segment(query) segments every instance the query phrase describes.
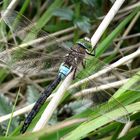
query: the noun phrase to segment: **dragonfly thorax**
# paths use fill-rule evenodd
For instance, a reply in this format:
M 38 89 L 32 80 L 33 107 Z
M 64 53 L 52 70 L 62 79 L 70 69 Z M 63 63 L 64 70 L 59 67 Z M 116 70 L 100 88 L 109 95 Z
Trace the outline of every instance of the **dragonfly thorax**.
M 77 66 L 81 63 L 82 63 L 86 53 L 86 50 L 83 48 L 79 46 L 81 45 L 76 45 L 72 47 L 70 52 L 68 52 L 70 53 L 66 55 L 64 61 L 61 65 L 59 69 L 59 74 L 62 75 L 63 80 L 71 71 L 75 69 L 76 71 Z

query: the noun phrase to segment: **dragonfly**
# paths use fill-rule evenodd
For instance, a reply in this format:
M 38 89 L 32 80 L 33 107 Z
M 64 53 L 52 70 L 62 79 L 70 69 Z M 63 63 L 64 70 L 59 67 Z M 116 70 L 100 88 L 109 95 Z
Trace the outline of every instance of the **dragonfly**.
M 110 67 L 101 61 L 94 57 L 93 50 L 91 43 L 89 39 L 85 38 L 79 40 L 71 47 L 68 46 L 67 43 L 57 41 L 60 40 L 54 37 L 55 36 L 49 34 L 43 30 L 38 30 L 34 24 L 27 18 L 24 15 L 20 14 L 16 11 L 12 11 L 6 16 L 5 11 L 1 11 L 1 16 L 3 20 L 10 29 L 13 36 L 9 36 L 9 41 L 15 42 L 13 46 L 10 42 L 5 42 L 8 44 L 0 54 L 0 61 L 3 66 L 9 69 L 13 73 L 19 76 L 25 76 L 25 75 L 30 77 L 35 75 L 38 73 L 47 75 L 47 77 L 51 76 L 51 72 L 57 74 L 52 83 L 47 86 L 42 93 L 29 114 L 28 115 L 25 120 L 20 131 L 21 133 L 25 133 L 32 121 L 35 117 L 46 100 L 57 87 L 63 79 L 64 80 L 73 70 L 74 72 L 73 80 L 81 78 L 77 76 L 77 73 L 81 73 L 82 77 L 88 77 L 90 72 L 81 71 L 80 65 L 84 68 L 86 67 L 86 63 L 83 62 L 88 61 L 88 57 L 94 58 L 96 60 L 94 64 L 88 70 L 96 72 L 101 69 L 101 66 L 105 66 Z M 103 114 L 107 113 L 111 111 L 115 108 L 120 108 L 120 114 L 124 114 L 119 118 L 107 116 L 112 119 L 120 122 L 125 123 L 129 121 L 129 117 L 127 109 L 116 99 L 112 97 L 112 95 L 107 91 L 103 90 L 99 93 L 92 96 L 93 105 L 100 108 L 102 104 L 106 103 L 105 109 L 101 109 L 100 113 Z M 86 83 L 83 88 L 89 88 L 94 86 L 98 86 L 102 84 L 102 79 L 97 79 L 93 80 L 89 79 L 88 84 Z M 112 109 L 108 103 L 110 98 L 113 103 L 114 107 Z M 120 69 L 112 69 L 111 73 L 118 78 L 114 73 L 115 72 Z M 123 78 L 129 77 L 127 72 L 127 74 L 123 73 Z M 94 66 L 98 64 L 100 64 L 99 67 Z M 130 90 L 135 90 L 132 86 Z M 80 88 L 76 88 L 76 90 L 82 90 Z

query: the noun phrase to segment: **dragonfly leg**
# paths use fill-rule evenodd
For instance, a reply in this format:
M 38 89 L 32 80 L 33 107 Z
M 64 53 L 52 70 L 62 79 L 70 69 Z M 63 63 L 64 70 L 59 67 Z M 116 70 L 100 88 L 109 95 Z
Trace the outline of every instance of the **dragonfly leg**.
M 83 68 L 85 69 L 86 67 L 86 61 L 82 61 L 82 63 L 81 63 Z
M 77 69 L 75 67 L 73 76 L 72 80 L 73 79 L 74 81 L 76 73 Z

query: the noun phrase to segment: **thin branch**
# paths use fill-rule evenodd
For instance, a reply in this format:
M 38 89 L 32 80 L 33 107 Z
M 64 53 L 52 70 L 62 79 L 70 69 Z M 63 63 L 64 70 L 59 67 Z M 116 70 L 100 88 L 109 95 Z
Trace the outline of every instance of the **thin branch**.
M 110 89 L 111 88 L 115 88 L 120 86 L 126 83 L 129 79 L 125 79 L 123 80 L 122 80 L 110 83 L 95 87 L 87 89 L 82 90 L 79 92 L 75 93 L 72 97 L 72 98 L 76 98 L 81 96 L 85 96 L 83 95 L 87 96 L 89 94 L 103 90 Z
M 103 74 L 112 70 L 112 68 L 115 68 L 125 63 L 130 60 L 135 58 L 136 57 L 140 55 L 140 49 L 137 50 L 137 51 L 129 55 L 124 57 L 116 62 L 112 64 L 108 67 L 107 67 L 92 75 L 72 85 L 67 89 L 69 90 L 82 84 L 99 76 Z M 28 106 L 19 110 L 14 112 L 13 117 L 18 115 L 22 114 L 31 110 L 34 104 L 32 104 Z M 8 119 L 9 119 L 11 114 L 10 114 L 0 117 L 0 122 L 4 121 Z M 55 95 L 53 94 L 47 99 L 49 100 Z
M 4 13 L 4 16 L 8 16 L 11 12 L 13 10 L 14 10 L 17 5 L 20 1 L 18 0 L 12 0 L 8 7 L 7 8 Z
M 105 67 L 105 68 L 90 76 L 74 84 L 69 87 L 69 89 L 71 89 L 80 85 L 90 80 L 93 80 L 94 78 L 98 78 L 97 77 L 102 75 L 106 73 L 119 66 L 126 63 L 130 60 L 135 58 L 136 57 L 140 55 L 140 49 L 139 49 L 133 53 L 122 58 L 117 61 L 109 66 L 110 67 Z
M 119 10 L 117 14 L 119 14 L 121 14 L 121 16 L 123 12 L 124 14 L 124 15 L 129 13 L 134 9 L 140 6 L 140 2 L 138 2 L 130 6 L 128 6 L 124 8 Z M 102 20 L 105 16 L 106 15 L 96 18 L 99 20 Z M 113 21 L 119 18 L 118 16 L 120 16 L 119 15 L 116 17 L 114 18 Z
M 127 52 L 131 50 L 136 49 L 140 46 L 140 42 L 138 43 L 133 45 L 127 46 L 122 47 L 124 48 L 118 49 L 122 52 L 126 52 L 125 51 Z M 108 56 L 112 54 L 114 50 L 113 51 L 109 51 L 105 53 L 103 55 L 102 54 L 100 58 L 102 58 Z
M 63 82 L 55 94 L 55 95 L 50 102 L 44 111 L 40 119 L 37 123 L 33 130 L 33 132 L 35 131 L 39 131 L 41 129 L 47 124 L 53 113 L 56 109 L 64 95 L 65 92 L 70 84 L 72 80 L 73 74 L 73 72 L 69 74 Z
M 33 45 L 40 42 L 45 41 L 43 40 L 47 39 L 48 36 L 44 37 L 46 36 L 42 37 L 41 37 L 34 40 L 30 41 L 26 43 L 21 44 L 13 48 L 8 50 L 8 52 L 12 52 L 20 48 L 23 48 L 28 46 Z M 62 41 L 67 40 L 73 37 L 73 34 L 71 34 L 60 38 L 56 40 L 53 40 L 51 42 L 47 43 L 47 46 L 45 45 L 42 47 L 39 48 L 42 49 L 48 46 L 56 44 L 56 41 L 58 42 L 57 43 L 64 42 Z M 2 53 L 1 51 L 1 56 L 5 55 L 6 52 L 7 54 L 7 51 L 3 51 Z M 50 35 L 49 34 L 49 38 L 51 36 L 53 37 L 55 35 L 52 34 Z
M 18 110 L 13 113 L 13 117 L 23 114 L 26 112 L 30 111 L 34 105 L 36 103 L 32 103 L 34 104 L 31 104 Z M 11 117 L 11 113 L 6 115 L 5 115 L 1 117 L 0 118 L 0 123 L 7 120 Z M 92 90 L 95 92 L 98 90 L 105 89 L 106 88 L 104 84 L 103 86 L 99 86 Z M 111 83 L 109 84 L 111 85 L 107 85 L 112 87 L 112 84 L 114 85 L 113 88 L 115 85 L 115 87 L 120 85 L 124 83 L 121 81 L 117 83 L 117 86 L 116 83 Z M 46 100 L 48 101 L 53 98 L 56 94 L 55 93 L 51 95 L 50 95 L 48 99 Z M 76 94 L 71 98 L 76 98 L 76 97 L 81 95 Z
M 106 16 L 98 28 L 94 34 L 91 39 L 92 46 L 94 49 L 94 45 L 95 47 L 97 43 L 104 32 L 108 26 L 109 24 L 112 20 L 118 11 L 122 4 L 123 4 L 125 0 L 116 0 L 116 1 Z
M 60 122 L 55 125 L 51 126 L 50 126 L 46 129 L 44 130 L 48 133 L 47 134 L 59 131 L 59 130 L 73 125 L 82 123 L 83 122 L 87 121 L 87 119 L 85 118 L 81 119 L 76 119 L 68 120 L 64 122 Z
M 92 79 L 101 75 L 111 70 L 111 69 L 121 65 L 122 64 L 127 62 L 127 61 L 136 57 L 139 55 L 140 55 L 140 50 L 138 50 L 132 54 L 125 57 L 116 62 L 111 65 L 111 68 L 108 68 L 108 67 L 100 71 L 93 75 L 78 82 L 69 87 L 68 89 L 70 89 L 76 86 L 81 84 L 82 83 L 86 82 L 87 80 Z M 32 109 L 32 108 L 34 104 L 32 104 L 28 106 L 19 110 L 14 112 L 13 116 L 18 116 L 16 115 L 22 114 Z M 112 19 L 115 15 L 117 11 L 120 7 L 124 1 L 125 0 L 120 1 L 122 2 L 118 7 L 117 5 L 117 9 L 112 9 L 116 6 L 113 6 L 120 0 L 117 0 L 114 4 L 110 11 L 111 12 L 112 10 L 113 14 L 112 12 L 111 15 Z M 8 118 L 11 114 L 8 115 L 6 115 L 2 117 L 0 117 L 0 122 L 4 121 L 5 120 L 10 119 Z M 94 42 L 94 44 L 92 44 L 93 46 L 96 45 L 96 44 L 99 39 L 99 37 L 95 44 L 94 39 L 90 41 Z M 106 19 L 108 20 L 108 16 L 107 18 L 108 15 L 107 15 L 103 21 Z M 95 36 L 91 37 L 95 39 L 96 38 Z M 52 95 L 48 98 L 50 99 L 53 95 Z M 51 113 L 49 117 L 48 115 L 48 120 L 49 118 L 51 115 Z M 36 128 L 33 130 L 36 131 Z M 107 24 L 106 28 L 108 26 Z M 63 86 L 63 85 L 64 84 L 60 85 Z M 56 93 L 55 96 L 57 96 Z M 111 18 L 110 21 L 112 20 Z M 100 23 L 103 24 L 105 23 Z M 107 13 L 109 14 L 111 13 Z M 101 28 L 100 30 L 102 30 Z M 28 43 L 27 45 L 29 45 Z M 109 25 L 109 22 L 108 23 Z M 56 104 L 56 101 L 55 102 Z M 45 116 L 46 118 L 46 115 Z
M 129 39 L 133 38 L 138 37 L 140 36 L 140 33 L 134 33 L 136 34 L 131 34 L 124 37 L 121 37 L 114 40 L 115 41 L 117 41 Z
M 119 13 L 121 13 L 132 10 L 135 8 L 140 6 L 140 2 L 138 2 L 134 4 L 123 9 L 118 12 Z
M 134 122 L 135 121 L 131 121 L 127 123 L 119 135 L 118 138 L 120 138 L 127 134 L 129 130 L 132 126 Z
M 140 12 L 138 12 L 129 25 L 122 36 L 123 37 L 127 36 L 135 24 L 138 19 L 140 15 Z M 117 45 L 115 49 L 116 52 L 118 49 L 119 49 L 123 42 L 123 40 L 120 40 Z

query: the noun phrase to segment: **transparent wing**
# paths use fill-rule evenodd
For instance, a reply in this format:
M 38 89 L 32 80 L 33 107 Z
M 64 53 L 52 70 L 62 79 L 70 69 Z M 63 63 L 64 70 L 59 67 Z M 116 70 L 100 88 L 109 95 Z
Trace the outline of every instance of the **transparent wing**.
M 86 66 L 85 70 L 79 71 L 79 72 L 76 77 L 77 78 L 78 78 L 78 82 L 77 82 L 70 87 L 70 92 L 74 93 L 73 94 L 73 98 L 82 100 L 81 104 L 82 108 L 88 104 L 90 108 L 93 106 L 93 109 L 98 109 L 99 111 L 102 115 L 106 114 L 109 119 L 115 120 L 120 122 L 125 123 L 129 121 L 129 116 L 128 112 L 124 106 L 122 102 L 119 100 L 114 98 L 113 95 L 118 89 L 118 87 L 119 87 L 128 81 L 127 83 L 129 84 L 129 86 L 123 87 L 122 86 L 123 91 L 134 91 L 139 92 L 140 90 L 140 75 L 136 74 L 133 81 L 129 82 L 128 79 L 132 77 L 132 75 L 134 75 L 136 71 L 130 70 L 132 71 L 115 68 L 111 68 L 110 66 L 105 64 L 105 63 L 94 57 L 92 57 L 88 64 Z M 107 115 L 107 114 L 116 109 L 118 109 L 119 114 L 120 118 L 116 113 L 112 116 Z M 80 80 L 79 82 L 79 79 L 82 79 L 85 78 L 85 80 Z M 103 70 L 107 69 L 106 70 L 103 74 Z M 92 74 L 94 76 L 90 77 L 92 76 L 88 76 Z
M 41 44 L 39 43 L 43 43 L 44 40 L 46 45 L 47 43 L 47 46 L 52 45 L 57 43 L 58 46 L 69 50 L 69 49 L 65 43 L 60 43 L 57 38 L 53 35 L 48 35 L 50 34 L 42 30 L 38 29 L 37 25 L 34 23 L 33 23 L 27 18 L 23 15 L 16 11 L 11 10 L 13 11 L 9 12 L 6 14 L 5 15 L 6 11 L 1 11 L 1 16 L 4 21 L 9 27 L 13 34 L 14 35 L 22 40 L 22 44 L 24 42 L 26 43 L 24 47 L 28 45 L 34 45 L 36 46 Z
M 9 12 L 9 15 L 5 14 L 5 11 L 1 11 L 1 16 L 4 21 L 9 27 L 12 33 L 12 35 L 8 36 L 7 43 L 6 47 L 0 53 L 0 58 L 1 62 L 11 70 L 16 73 L 23 74 L 34 74 L 40 72 L 44 72 L 49 73 L 49 71 L 56 71 L 61 62 L 63 62 L 63 57 L 70 49 L 68 46 L 63 43 L 59 43 L 55 37 L 50 35 L 46 32 L 42 30 L 37 29 L 35 25 L 29 20 L 24 16 L 15 11 Z
M 51 36 L 47 33 L 41 30 L 36 29 L 34 24 L 30 22 L 27 18 L 20 14 L 12 11 L 8 16 L 1 12 L 2 18 L 5 22 L 10 28 L 13 33 L 11 37 L 10 35 L 7 42 L 14 43 L 14 45 L 8 45 L 0 54 L 0 61 L 5 65 L 11 70 L 17 73 L 26 74 L 35 74 L 40 72 L 44 72 L 49 74 L 49 72 L 56 72 L 61 62 L 63 62 L 63 58 L 66 54 L 69 49 L 64 43 L 60 44 L 55 37 Z M 81 84 L 74 85 L 71 91 L 75 93 L 74 97 L 79 99 L 79 96 L 84 96 L 84 99 L 88 97 L 91 102 L 90 106 L 93 105 L 96 109 L 96 107 L 100 109 L 100 113 L 103 114 L 107 113 L 115 109 L 119 109 L 120 118 L 116 117 L 108 116 L 110 118 L 122 122 L 127 122 L 129 119 L 128 113 L 127 111 L 121 102 L 114 98 L 112 96 L 118 88 L 114 86 L 110 88 L 109 83 L 116 82 L 120 79 L 125 80 L 132 76 L 133 72 L 125 72 L 124 70 L 111 68 L 102 62 L 97 59 L 92 57 L 91 62 L 89 59 L 89 64 L 87 64 L 85 70 L 81 71 L 76 77 L 77 80 L 87 77 L 92 74 L 97 72 L 103 68 L 106 67 L 111 70 L 105 73 L 101 76 L 92 78 L 87 78 L 87 80 Z M 139 80 L 129 87 L 124 88 L 124 90 L 132 90 L 139 91 L 138 86 L 140 84 Z M 100 87 L 106 84 L 106 88 L 102 88 Z M 82 101 L 84 107 L 85 102 Z M 76 68 L 79 70 L 81 68 Z

